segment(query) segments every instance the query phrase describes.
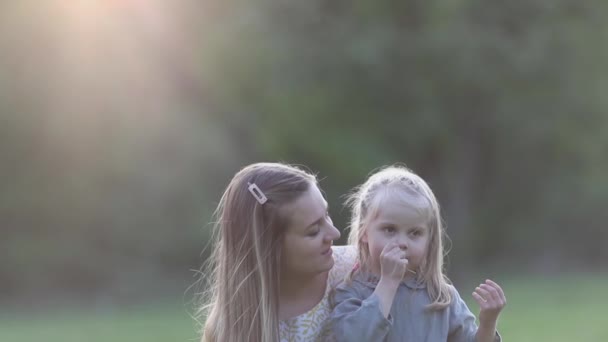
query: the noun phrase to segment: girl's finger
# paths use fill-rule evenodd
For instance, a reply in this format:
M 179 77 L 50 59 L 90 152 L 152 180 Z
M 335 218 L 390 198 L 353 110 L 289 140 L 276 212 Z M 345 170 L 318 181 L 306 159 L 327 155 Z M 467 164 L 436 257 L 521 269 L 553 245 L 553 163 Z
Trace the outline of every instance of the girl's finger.
M 396 259 L 402 260 L 407 258 L 407 252 L 402 250 L 398 247 L 391 250 Z
M 498 284 L 493 281 L 489 279 L 487 279 L 486 282 L 486 284 L 490 285 L 495 288 L 498 292 L 501 298 L 504 299 L 506 298 L 502 289 Z
M 394 250 L 394 249 L 398 249 L 398 245 L 396 242 L 392 241 L 391 241 L 385 245 L 381 253 L 382 254 L 386 254 Z
M 486 302 L 492 299 L 491 295 L 484 289 L 480 287 L 476 287 L 475 292 L 479 294 L 484 300 L 484 302 Z
M 387 245 L 386 249 L 385 247 L 385 253 L 384 251 L 385 256 L 393 258 L 398 258 L 399 248 L 398 250 L 397 245 Z
M 387 245 L 385 245 L 380 254 L 381 257 L 388 256 L 391 251 L 393 248 L 394 247 L 392 243 L 389 242 Z
M 497 290 L 493 287 L 487 284 L 480 284 L 480 287 L 487 291 L 493 300 L 498 301 L 500 301 L 501 300 L 500 295 Z
M 486 303 L 486 300 L 481 296 L 478 293 L 474 292 L 472 294 L 473 297 L 477 302 L 480 306 L 481 307 L 485 307 Z

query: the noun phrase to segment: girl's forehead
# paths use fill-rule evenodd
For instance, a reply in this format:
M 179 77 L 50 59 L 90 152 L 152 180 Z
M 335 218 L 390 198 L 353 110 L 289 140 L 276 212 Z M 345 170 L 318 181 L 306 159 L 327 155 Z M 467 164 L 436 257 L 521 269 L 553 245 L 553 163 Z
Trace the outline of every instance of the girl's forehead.
M 427 225 L 432 218 L 433 211 L 428 200 L 422 196 L 408 193 L 404 191 L 399 193 L 393 193 L 389 192 L 377 194 L 372 209 L 368 214 L 371 220 L 380 221 L 388 221 L 396 224 L 413 225 Z

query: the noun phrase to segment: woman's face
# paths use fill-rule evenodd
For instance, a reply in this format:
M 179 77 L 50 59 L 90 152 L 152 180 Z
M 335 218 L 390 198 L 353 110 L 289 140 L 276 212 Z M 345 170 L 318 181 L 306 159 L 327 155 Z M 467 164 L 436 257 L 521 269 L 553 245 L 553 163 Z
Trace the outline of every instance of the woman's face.
M 294 202 L 284 208 L 289 226 L 287 227 L 283 243 L 281 263 L 281 274 L 301 276 L 313 276 L 330 270 L 333 266 L 334 262 L 331 249 L 332 241 L 340 237 L 340 232 L 335 228 L 329 215 L 327 203 L 316 185 L 311 183 L 311 187 Z

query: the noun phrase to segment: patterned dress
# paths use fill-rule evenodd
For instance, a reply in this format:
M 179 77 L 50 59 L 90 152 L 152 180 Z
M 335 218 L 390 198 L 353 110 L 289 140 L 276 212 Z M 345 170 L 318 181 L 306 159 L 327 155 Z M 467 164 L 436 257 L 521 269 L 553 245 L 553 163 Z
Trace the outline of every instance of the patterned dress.
M 328 323 L 331 311 L 329 300 L 329 295 L 332 289 L 336 287 L 353 267 L 356 257 L 356 250 L 354 246 L 333 246 L 333 251 L 334 265 L 329 274 L 325 295 L 317 305 L 307 312 L 287 320 L 280 321 L 280 342 L 311 342 L 332 341 L 331 331 L 332 330 Z

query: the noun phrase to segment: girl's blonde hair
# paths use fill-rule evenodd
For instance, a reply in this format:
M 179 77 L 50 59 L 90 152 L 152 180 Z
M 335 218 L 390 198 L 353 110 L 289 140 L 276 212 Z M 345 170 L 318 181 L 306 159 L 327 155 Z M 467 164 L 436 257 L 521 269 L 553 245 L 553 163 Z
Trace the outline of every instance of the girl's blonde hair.
M 423 179 L 404 166 L 395 165 L 382 168 L 367 179 L 365 183 L 354 189 L 347 199 L 346 204 L 352 211 L 348 240 L 349 244 L 358 246 L 358 262 L 360 267 L 349 274 L 350 280 L 357 270 L 365 270 L 368 266 L 369 256 L 369 248 L 362 240 L 370 220 L 377 216 L 383 201 L 388 195 L 395 196 L 405 205 L 419 213 L 427 222 L 430 232 L 427 253 L 417 273 L 417 277 L 426 283 L 428 294 L 433 301 L 428 308 L 434 310 L 445 308 L 450 304 L 452 298 L 450 281 L 445 275 L 443 269 L 443 262 L 444 254 L 443 245 L 446 238 L 445 231 L 441 218 L 439 204 L 430 188 Z
M 213 234 L 214 248 L 203 276 L 208 275 L 209 290 L 203 294 L 203 304 L 199 311 L 200 320 L 206 320 L 202 334 L 202 342 L 275 342 L 279 339 L 278 300 L 282 246 L 285 230 L 289 223 L 288 213 L 281 209 L 286 205 L 292 203 L 312 186 L 316 186 L 316 177 L 296 167 L 278 163 L 256 163 L 246 167 L 235 175 L 225 191 L 214 214 L 216 219 Z M 255 184 L 268 199 L 262 205 L 248 189 L 250 184 Z

